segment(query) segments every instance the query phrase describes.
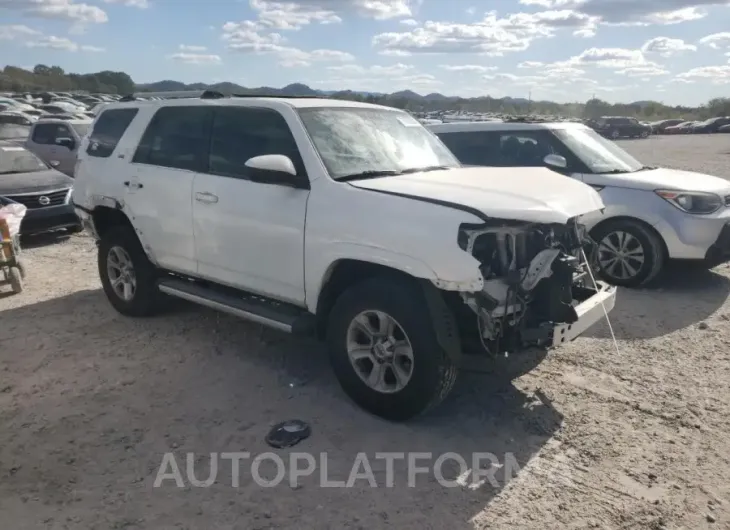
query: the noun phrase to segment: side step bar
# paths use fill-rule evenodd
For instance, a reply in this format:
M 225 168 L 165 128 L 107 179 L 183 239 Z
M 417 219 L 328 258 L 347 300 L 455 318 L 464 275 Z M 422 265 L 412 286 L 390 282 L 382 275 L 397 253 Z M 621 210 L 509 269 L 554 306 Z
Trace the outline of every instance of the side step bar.
M 314 333 L 316 320 L 314 315 L 293 306 L 272 302 L 268 302 L 261 298 L 243 294 L 234 294 L 188 281 L 172 278 L 158 281 L 158 288 L 163 293 L 223 312 L 269 327 L 288 333 L 299 335 L 309 335 Z

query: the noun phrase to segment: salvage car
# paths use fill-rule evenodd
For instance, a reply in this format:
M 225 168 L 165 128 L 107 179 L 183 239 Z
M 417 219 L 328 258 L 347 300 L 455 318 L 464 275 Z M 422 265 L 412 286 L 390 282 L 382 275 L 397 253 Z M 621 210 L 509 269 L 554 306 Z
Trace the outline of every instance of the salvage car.
M 605 209 L 582 216 L 581 221 L 589 230 L 590 236 L 598 245 L 596 266 L 603 279 L 614 285 L 636 287 L 649 283 L 659 274 L 669 259 L 690 260 L 712 267 L 730 260 L 730 183 L 719 177 L 698 173 L 644 165 L 614 143 L 582 124 L 564 123 L 473 123 L 431 125 L 429 126 L 463 163 L 478 166 L 526 167 L 547 166 L 559 173 L 590 185 L 600 192 Z
M 16 142 L 0 140 L 0 196 L 25 205 L 27 212 L 21 224 L 20 234 L 25 235 L 58 230 L 64 230 L 71 233 L 80 232 L 82 228 L 81 222 L 70 200 L 72 191 L 73 179 L 52 168 L 32 153 Z
M 594 281 L 581 251 L 586 236 L 579 217 L 605 207 L 593 188 L 544 168 L 496 169 L 464 168 L 435 136 L 405 111 L 362 103 L 307 98 L 231 97 L 207 92 L 202 98 L 114 103 L 103 108 L 80 149 L 73 200 L 87 227 L 98 241 L 99 278 L 110 303 L 123 315 L 144 316 L 159 312 L 164 294 L 210 307 L 286 332 L 320 337 L 328 343 L 333 369 L 344 391 L 364 409 L 389 419 L 404 420 L 429 409 L 448 394 L 466 355 L 497 356 L 534 346 L 551 347 L 573 340 L 614 308 L 616 287 Z

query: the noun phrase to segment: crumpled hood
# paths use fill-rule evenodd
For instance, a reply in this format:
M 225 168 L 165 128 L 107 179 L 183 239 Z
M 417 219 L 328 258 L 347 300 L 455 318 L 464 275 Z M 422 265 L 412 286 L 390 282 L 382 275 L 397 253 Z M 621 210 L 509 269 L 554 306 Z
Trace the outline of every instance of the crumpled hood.
M 24 173 L 0 174 L 0 195 L 10 195 L 48 191 L 70 188 L 73 186 L 73 179 L 62 173 L 56 170 L 51 169 L 43 171 Z
M 542 223 L 565 223 L 571 218 L 604 208 L 600 195 L 588 185 L 545 168 L 535 167 L 521 168 L 463 167 L 453 169 L 355 181 L 349 182 L 355 187 L 416 198 L 456 204 L 480 211 L 488 217 Z
M 687 171 L 664 168 L 659 168 L 652 170 L 646 170 L 625 174 L 602 175 L 584 174 L 585 183 L 600 185 L 614 186 L 645 190 L 665 189 L 716 193 L 722 195 L 730 194 L 730 182 L 722 178 L 705 174 Z

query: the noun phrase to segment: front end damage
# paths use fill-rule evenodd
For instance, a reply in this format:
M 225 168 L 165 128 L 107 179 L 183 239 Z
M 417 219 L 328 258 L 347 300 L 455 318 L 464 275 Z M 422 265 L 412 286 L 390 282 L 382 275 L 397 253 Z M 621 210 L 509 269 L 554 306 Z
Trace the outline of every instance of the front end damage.
M 540 224 L 514 221 L 496 220 L 480 225 L 461 225 L 459 233 L 459 246 L 478 260 L 484 284 L 479 292 L 452 293 L 450 306 L 455 310 L 464 348 L 473 352 L 474 348 L 491 355 L 514 352 L 534 346 L 551 347 L 573 340 L 611 311 L 615 305 L 616 288 L 593 279 L 583 250 L 589 241 L 584 228 L 574 217 L 565 224 Z

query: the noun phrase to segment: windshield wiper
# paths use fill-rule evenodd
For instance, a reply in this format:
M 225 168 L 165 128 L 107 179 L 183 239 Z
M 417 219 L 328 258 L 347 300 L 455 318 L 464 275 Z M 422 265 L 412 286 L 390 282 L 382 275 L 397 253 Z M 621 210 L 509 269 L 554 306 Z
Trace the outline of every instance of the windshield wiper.
M 614 170 L 604 171 L 599 171 L 600 174 L 623 174 L 630 173 L 630 171 L 621 169 L 612 169 Z
M 641 171 L 654 170 L 659 168 L 656 166 L 647 166 L 645 165 L 638 169 L 637 171 Z
M 427 166 L 425 167 L 417 167 L 400 170 L 370 170 L 339 177 L 335 180 L 342 181 L 359 180 L 372 178 L 376 178 L 390 176 L 394 176 L 424 172 L 453 169 L 449 166 Z
M 346 181 L 366 179 L 383 177 L 388 176 L 392 176 L 402 174 L 401 171 L 393 170 L 370 170 L 342 176 L 335 179 L 338 181 Z
M 423 172 L 427 172 L 453 169 L 449 166 L 427 166 L 425 167 L 411 168 L 403 170 L 398 174 L 409 174 Z

